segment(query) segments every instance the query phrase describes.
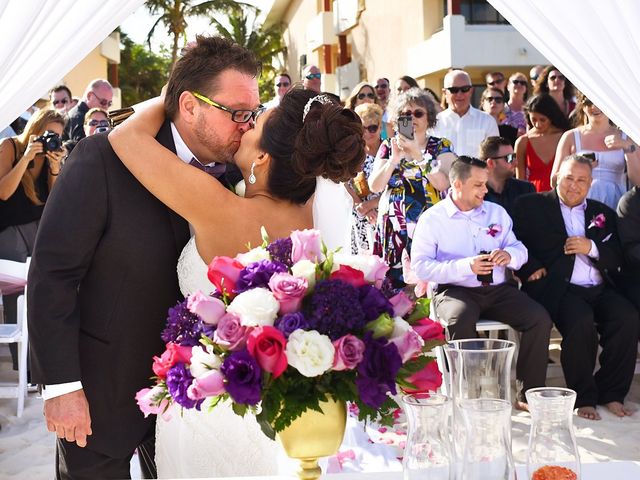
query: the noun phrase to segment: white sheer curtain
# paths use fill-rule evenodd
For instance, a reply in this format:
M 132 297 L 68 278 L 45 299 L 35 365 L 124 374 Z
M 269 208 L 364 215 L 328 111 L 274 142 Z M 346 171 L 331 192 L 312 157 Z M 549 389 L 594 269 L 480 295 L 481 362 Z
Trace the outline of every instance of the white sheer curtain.
M 143 0 L 0 0 L 0 130 L 6 127 L 76 65 L 144 2 Z
M 636 141 L 640 143 L 640 29 L 638 25 L 640 18 L 640 0 L 488 0 L 504 17 L 579 89 L 593 101 L 607 116 Z

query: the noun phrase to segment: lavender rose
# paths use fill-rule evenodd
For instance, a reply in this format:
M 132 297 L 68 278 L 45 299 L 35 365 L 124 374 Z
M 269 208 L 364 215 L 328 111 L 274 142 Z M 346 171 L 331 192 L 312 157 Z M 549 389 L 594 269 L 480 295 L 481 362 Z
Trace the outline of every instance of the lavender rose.
M 256 360 L 245 350 L 241 350 L 233 353 L 226 358 L 221 366 L 221 370 L 227 381 L 225 387 L 235 403 L 254 405 L 260 401 L 262 372 Z
M 293 276 L 287 273 L 274 273 L 268 283 L 269 287 L 280 304 L 280 308 L 279 312 L 282 314 L 291 313 L 299 310 L 303 298 L 307 291 L 308 284 L 307 280 Z
M 240 318 L 232 313 L 227 313 L 219 320 L 217 329 L 213 338 L 214 342 L 229 349 L 229 350 L 234 351 L 244 348 L 246 344 L 247 327 L 241 325 Z
M 333 370 L 338 371 L 355 369 L 362 359 L 365 348 L 365 345 L 363 341 L 351 334 L 348 334 L 333 342 L 335 349 L 336 349 L 334 359 Z

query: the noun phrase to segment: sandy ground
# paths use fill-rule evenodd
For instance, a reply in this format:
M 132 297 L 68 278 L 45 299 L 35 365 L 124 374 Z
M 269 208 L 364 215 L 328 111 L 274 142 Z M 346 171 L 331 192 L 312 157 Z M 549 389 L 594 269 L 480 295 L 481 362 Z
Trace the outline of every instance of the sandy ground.
M 47 480 L 54 477 L 53 469 L 55 452 L 54 436 L 46 430 L 42 415 L 43 402 L 37 393 L 30 393 L 22 418 L 16 418 L 16 399 L 0 399 L 0 479 L 14 479 Z M 582 463 L 614 460 L 640 460 L 640 412 L 631 417 L 620 419 L 615 417 L 603 408 L 598 408 L 603 420 L 596 422 L 574 417 L 574 421 Z M 530 421 L 530 417 L 527 413 L 514 411 L 513 420 L 513 452 L 516 463 L 525 463 Z M 627 404 L 640 410 L 640 374 L 636 374 Z M 7 348 L 3 345 L 0 349 L 0 379 L 5 380 L 11 375 Z M 548 379 L 548 386 L 563 386 L 563 377 L 553 376 Z M 139 478 L 139 471 L 135 466 L 132 472 L 134 478 Z M 549 371 L 554 375 L 560 370 L 556 368 Z

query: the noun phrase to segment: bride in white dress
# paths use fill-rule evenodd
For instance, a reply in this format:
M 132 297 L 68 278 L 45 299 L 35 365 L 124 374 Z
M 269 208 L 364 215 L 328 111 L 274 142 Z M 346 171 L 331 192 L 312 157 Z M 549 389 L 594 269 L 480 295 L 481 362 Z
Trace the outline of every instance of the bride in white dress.
M 288 236 L 293 229 L 320 228 L 328 247 L 349 246 L 351 201 L 342 186 L 316 177 L 323 176 L 338 182 L 353 177 L 360 168 L 364 153 L 361 121 L 357 116 L 308 90 L 294 89 L 287 94 L 277 108 L 261 115 L 256 121 L 255 127 L 244 134 L 234 162 L 242 172 L 246 185 L 245 198 L 237 197 L 209 175 L 178 160 L 175 154 L 161 146 L 154 138 L 163 120 L 161 104 L 156 103 L 133 116 L 111 133 L 110 140 L 115 151 L 126 166 L 146 188 L 168 206 L 189 221 L 195 233 L 183 251 L 178 266 L 178 274 L 183 295 L 195 290 L 212 291 L 206 276 L 206 266 L 216 255 L 234 256 L 246 250 L 248 242 L 253 246 L 261 244 L 260 226 L 264 226 L 272 239 Z M 173 409 L 171 421 L 157 420 L 156 458 L 159 478 L 180 478 L 277 474 L 280 455 L 277 444 L 263 435 L 253 416 L 238 417 L 228 405 L 217 405 L 213 412 Z

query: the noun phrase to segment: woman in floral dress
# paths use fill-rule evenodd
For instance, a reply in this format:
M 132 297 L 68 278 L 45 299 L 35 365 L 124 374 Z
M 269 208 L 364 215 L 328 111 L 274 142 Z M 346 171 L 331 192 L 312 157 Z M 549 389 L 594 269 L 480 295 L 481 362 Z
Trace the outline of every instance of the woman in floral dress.
M 369 178 L 369 187 L 372 192 L 384 192 L 380 199 L 378 207 L 379 211 L 374 243 L 373 253 L 385 259 L 391 268 L 387 275 L 395 289 L 403 289 L 406 285 L 403 265 L 409 265 L 409 254 L 414 230 L 420 214 L 443 198 L 449 186 L 448 173 L 451 164 L 456 158 L 449 140 L 427 135 L 427 129 L 435 127 L 437 108 L 435 101 L 430 94 L 419 88 L 411 88 L 397 96 L 390 110 L 392 123 L 397 128 L 398 116 L 411 116 L 413 124 L 413 140 L 398 133 L 393 137 L 383 142 L 374 161 L 373 170 Z

